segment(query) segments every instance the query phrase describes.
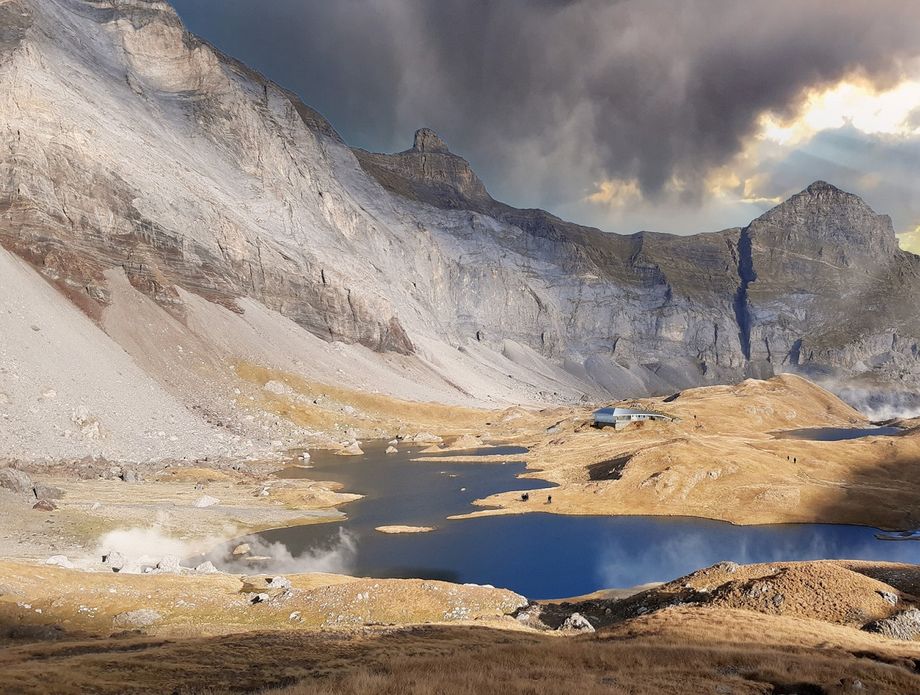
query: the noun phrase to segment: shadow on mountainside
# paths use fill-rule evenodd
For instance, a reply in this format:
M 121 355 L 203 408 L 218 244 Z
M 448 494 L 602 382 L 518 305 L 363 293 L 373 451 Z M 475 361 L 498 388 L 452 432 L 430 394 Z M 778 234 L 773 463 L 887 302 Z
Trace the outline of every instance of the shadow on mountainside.
M 905 646 L 847 640 L 831 649 L 818 648 L 818 639 L 840 640 L 807 624 L 804 637 L 794 634 L 778 641 L 784 630 L 797 627 L 751 614 L 704 612 L 698 615 L 687 612 L 670 616 L 671 624 L 648 627 L 640 620 L 604 635 L 564 639 L 478 627 L 425 627 L 370 634 L 311 633 L 286 631 L 241 634 L 214 638 L 168 640 L 145 638 L 21 646 L 0 650 L 0 689 L 10 693 L 111 693 L 155 692 L 194 693 L 254 692 L 280 688 L 278 695 L 309 693 L 557 693 L 563 685 L 568 692 L 593 693 L 627 692 L 639 695 L 664 692 L 813 693 L 885 692 L 893 695 L 919 692 L 920 676 Z M 751 627 L 759 631 L 759 639 L 751 639 Z

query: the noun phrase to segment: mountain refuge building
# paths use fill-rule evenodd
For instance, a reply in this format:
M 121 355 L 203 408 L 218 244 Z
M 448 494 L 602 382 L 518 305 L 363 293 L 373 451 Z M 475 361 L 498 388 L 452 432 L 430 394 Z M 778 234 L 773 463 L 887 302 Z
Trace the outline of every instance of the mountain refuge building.
M 641 409 L 621 407 L 606 407 L 594 411 L 594 426 L 600 428 L 607 426 L 612 426 L 616 429 L 620 429 L 633 422 L 654 420 L 661 421 L 674 421 L 675 418 L 660 412 L 648 409 Z

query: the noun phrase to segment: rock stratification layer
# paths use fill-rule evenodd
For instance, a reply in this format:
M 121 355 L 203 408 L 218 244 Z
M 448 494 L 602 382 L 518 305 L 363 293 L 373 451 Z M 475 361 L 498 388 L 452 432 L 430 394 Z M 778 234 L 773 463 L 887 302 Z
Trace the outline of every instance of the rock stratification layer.
M 151 1 L 0 0 L 0 242 L 55 285 L 146 368 L 160 363 L 173 335 L 196 341 L 205 369 L 179 366 L 153 374 L 162 385 L 213 383 L 214 360 L 244 359 L 315 376 L 333 371 L 356 388 L 400 390 L 404 396 L 481 404 L 648 394 L 788 370 L 839 377 L 868 376 L 886 382 L 916 384 L 919 325 L 909 305 L 918 285 L 918 257 L 899 251 L 888 217 L 876 215 L 862 200 L 819 181 L 743 228 L 683 237 L 644 232 L 626 237 L 568 223 L 540 210 L 518 210 L 494 200 L 470 166 L 429 129 L 419 130 L 412 148 L 390 156 L 349 149 L 328 122 L 293 95 L 187 33 L 169 4 Z M 268 347 L 309 343 L 316 338 L 363 355 L 361 377 L 338 365 L 323 372 L 309 355 L 273 358 Z M 138 336 L 128 306 L 144 307 L 147 334 Z M 235 342 L 244 325 L 261 337 Z

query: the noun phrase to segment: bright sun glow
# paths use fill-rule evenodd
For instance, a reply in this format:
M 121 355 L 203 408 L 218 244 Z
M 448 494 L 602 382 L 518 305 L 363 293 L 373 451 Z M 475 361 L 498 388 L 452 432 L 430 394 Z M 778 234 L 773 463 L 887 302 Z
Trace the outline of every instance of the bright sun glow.
M 858 82 L 844 81 L 829 89 L 814 90 L 807 95 L 800 113 L 792 119 L 784 122 L 775 115 L 768 113 L 761 116 L 759 137 L 783 145 L 793 145 L 803 142 L 822 130 L 834 129 L 849 124 L 867 134 L 912 135 L 920 132 L 920 81 L 909 80 L 901 83 L 890 90 L 876 91 L 870 85 Z

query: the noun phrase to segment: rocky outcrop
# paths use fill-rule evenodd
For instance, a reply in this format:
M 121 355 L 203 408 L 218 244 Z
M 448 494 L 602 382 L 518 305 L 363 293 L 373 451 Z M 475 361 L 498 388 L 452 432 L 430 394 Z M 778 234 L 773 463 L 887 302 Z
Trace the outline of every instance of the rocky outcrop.
M 493 202 L 482 182 L 474 172 L 466 160 L 452 153 L 445 142 L 432 130 L 423 127 L 415 133 L 413 148 L 400 153 L 391 155 L 376 154 L 357 149 L 355 153 L 362 166 L 389 187 L 400 195 L 448 209 L 454 208 L 467 209 L 488 208 Z

